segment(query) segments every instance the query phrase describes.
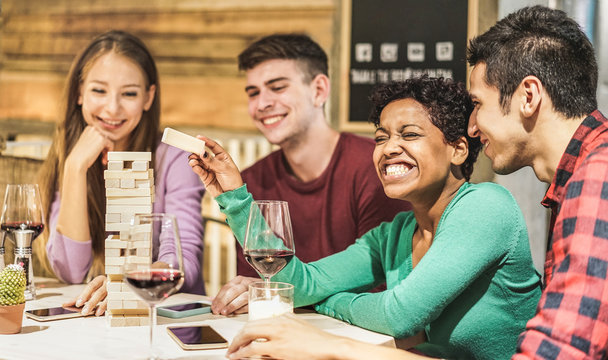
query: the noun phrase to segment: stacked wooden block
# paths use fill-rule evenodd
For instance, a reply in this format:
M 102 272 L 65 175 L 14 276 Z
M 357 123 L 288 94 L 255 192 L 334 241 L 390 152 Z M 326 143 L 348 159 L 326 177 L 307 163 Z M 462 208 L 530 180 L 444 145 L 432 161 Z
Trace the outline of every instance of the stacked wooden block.
M 116 233 L 107 237 L 105 244 L 105 271 L 108 279 L 107 288 L 107 303 L 106 318 L 110 326 L 135 326 L 148 324 L 148 306 L 135 295 L 123 281 L 122 268 L 126 261 L 141 269 L 150 267 L 152 256 L 151 225 L 139 225 L 131 230 L 131 220 L 135 214 L 152 214 L 152 206 L 154 199 L 154 182 L 153 171 L 149 166 L 151 159 L 151 152 L 108 152 L 108 168 L 104 173 L 106 193 L 106 231 Z M 130 230 L 133 238 L 136 242 L 131 254 L 127 254 L 127 244 Z

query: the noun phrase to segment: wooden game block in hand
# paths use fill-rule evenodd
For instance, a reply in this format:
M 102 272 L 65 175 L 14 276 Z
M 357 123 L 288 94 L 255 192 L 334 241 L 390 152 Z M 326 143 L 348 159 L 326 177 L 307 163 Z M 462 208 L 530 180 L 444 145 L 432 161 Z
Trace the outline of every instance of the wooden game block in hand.
M 189 135 L 167 127 L 164 131 L 161 141 L 169 145 L 176 147 L 185 151 L 199 155 L 204 152 L 205 142 L 195 137 Z

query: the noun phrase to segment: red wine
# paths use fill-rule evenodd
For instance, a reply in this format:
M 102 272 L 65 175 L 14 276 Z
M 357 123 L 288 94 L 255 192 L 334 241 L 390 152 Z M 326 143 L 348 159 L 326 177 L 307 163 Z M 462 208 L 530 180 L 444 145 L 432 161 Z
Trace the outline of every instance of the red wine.
M 263 249 L 258 249 L 256 250 L 251 250 L 244 253 L 246 259 L 252 267 L 254 267 L 261 275 L 272 276 L 274 275 L 284 268 L 294 255 L 294 252 L 289 250 Z
M 126 277 L 127 282 L 138 296 L 150 303 L 158 302 L 166 298 L 177 291 L 181 287 L 183 280 L 183 276 L 180 271 L 172 269 L 148 269 L 146 270 L 137 270 L 128 273 Z
M 35 231 L 33 235 L 32 240 L 36 238 L 36 237 L 40 235 L 44 229 L 44 223 L 28 223 L 20 221 L 10 222 L 4 223 L 0 225 L 0 229 L 4 231 L 11 232 L 15 230 L 30 230 Z

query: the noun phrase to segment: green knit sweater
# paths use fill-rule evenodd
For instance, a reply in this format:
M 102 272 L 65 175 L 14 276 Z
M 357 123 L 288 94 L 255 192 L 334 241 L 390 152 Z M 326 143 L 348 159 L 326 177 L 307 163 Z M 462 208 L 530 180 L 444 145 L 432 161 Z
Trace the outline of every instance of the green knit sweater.
M 294 306 L 316 304 L 317 311 L 364 328 L 401 338 L 411 336 L 422 330 L 426 332 L 427 342 L 416 347 L 428 355 L 452 359 L 507 359 L 515 352 L 517 337 L 534 313 L 541 291 L 540 277 L 533 267 L 524 219 L 514 199 L 506 189 L 493 183 L 474 184 L 464 183 L 443 213 L 431 246 L 416 267 L 412 270 L 412 237 L 417 223 L 412 212 L 399 213 L 391 223 L 384 223 L 365 234 L 344 251 L 308 264 L 303 263 L 295 258 L 271 280 L 288 282 L 295 285 Z M 252 199 L 245 186 L 219 196 L 217 200 L 239 242 L 243 243 L 249 209 Z M 364 293 L 384 281 L 388 284 L 386 292 Z

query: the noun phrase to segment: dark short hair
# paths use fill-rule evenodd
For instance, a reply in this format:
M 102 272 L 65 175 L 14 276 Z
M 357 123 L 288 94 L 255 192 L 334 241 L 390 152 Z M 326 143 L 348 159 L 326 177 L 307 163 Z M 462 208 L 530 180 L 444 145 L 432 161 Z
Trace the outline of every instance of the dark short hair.
M 539 6 L 523 8 L 505 17 L 483 34 L 471 40 L 467 51 L 467 58 L 471 67 L 481 62 L 487 65 L 485 77 L 486 83 L 497 88 L 500 94 L 500 101 L 503 112 L 507 113 L 513 93 L 525 77 L 531 75 L 536 76 L 542 83 L 552 101 L 555 110 L 570 118 L 587 115 L 597 108 L 596 92 L 598 75 L 598 69 L 592 45 L 578 24 L 562 11 Z
M 468 143 L 468 156 L 461 168 L 464 177 L 468 181 L 473 171 L 473 167 L 481 147 L 480 138 L 471 138 L 467 133 L 468 120 L 473 110 L 473 105 L 470 97 L 463 84 L 455 82 L 451 79 L 437 78 L 430 78 L 426 75 L 402 81 L 383 84 L 375 87 L 370 96 L 372 108 L 369 120 L 378 128 L 382 111 L 391 102 L 403 99 L 413 99 L 425 107 L 428 112 L 431 122 L 442 132 L 447 143 L 453 143 L 464 136 Z
M 301 66 L 307 82 L 312 81 L 317 75 L 322 74 L 328 76 L 328 63 L 327 56 L 323 49 L 307 35 L 303 34 L 275 34 L 269 36 L 263 37 L 252 44 L 239 54 L 238 59 L 239 70 L 248 70 L 252 69 L 261 63 L 269 60 L 278 59 L 295 60 Z

